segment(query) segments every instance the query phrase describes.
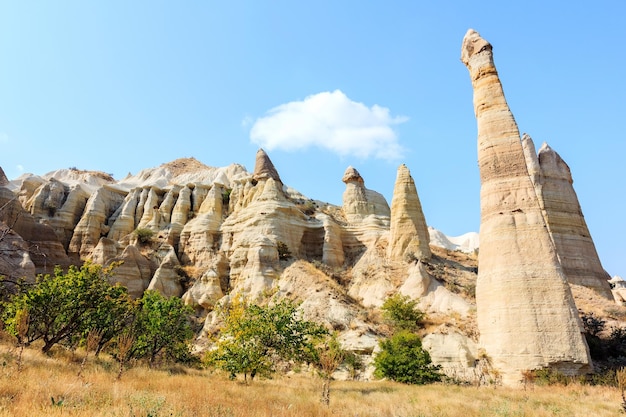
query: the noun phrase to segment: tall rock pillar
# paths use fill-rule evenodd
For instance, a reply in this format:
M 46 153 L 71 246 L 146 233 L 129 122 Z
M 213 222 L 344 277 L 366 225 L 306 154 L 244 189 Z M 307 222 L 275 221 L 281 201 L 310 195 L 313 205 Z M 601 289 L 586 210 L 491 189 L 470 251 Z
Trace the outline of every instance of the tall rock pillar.
M 428 229 L 414 181 L 407 166 L 402 164 L 398 169 L 392 200 L 391 209 L 390 232 L 388 255 L 390 259 L 398 261 L 404 260 L 409 257 L 421 260 L 427 260 L 431 258 L 429 243 L 430 239 Z
M 494 64 L 491 45 L 471 28 L 463 39 L 461 59 L 469 71 L 474 92 L 474 107 L 478 131 L 478 156 L 481 184 L 481 212 L 479 268 L 476 292 L 477 318 L 481 344 L 492 359 L 494 367 L 502 373 L 504 383 L 508 385 L 519 383 L 522 371 L 550 367 L 571 375 L 590 371 L 590 357 L 572 295 L 558 259 L 554 244 L 549 234 L 536 191 L 529 174 L 517 125 L 509 108 Z

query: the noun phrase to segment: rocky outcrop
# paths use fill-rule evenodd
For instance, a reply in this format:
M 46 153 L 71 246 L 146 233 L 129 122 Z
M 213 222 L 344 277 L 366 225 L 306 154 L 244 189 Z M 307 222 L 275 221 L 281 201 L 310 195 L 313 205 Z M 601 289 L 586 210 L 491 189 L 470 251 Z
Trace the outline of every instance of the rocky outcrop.
M 255 160 L 255 165 L 253 175 L 253 180 L 257 181 L 271 179 L 278 182 L 282 184 L 282 182 L 277 171 L 272 162 L 266 153 L 263 149 L 258 149 Z
M 390 215 L 390 208 L 384 197 L 380 193 L 366 188 L 363 179 L 358 171 L 351 166 L 348 166 L 341 180 L 346 184 L 346 188 L 343 194 L 343 210 L 346 220 L 350 223 L 357 223 L 369 216 L 380 216 L 388 218 Z
M 502 372 L 504 384 L 514 384 L 520 381 L 522 370 L 552 367 L 566 374 L 578 374 L 590 371 L 590 357 L 571 292 L 558 259 L 555 246 L 550 236 L 526 162 L 517 125 L 505 99 L 502 87 L 494 64 L 491 45 L 473 30 L 469 30 L 463 40 L 461 60 L 468 68 L 474 91 L 474 107 L 478 130 L 478 157 L 481 185 L 481 212 L 479 266 L 476 294 L 478 327 L 480 331 L 480 342 L 492 359 L 495 367 Z
M 603 268 L 585 220 L 575 191 L 573 187 L 573 179 L 569 167 L 557 152 L 544 143 L 536 155 L 533 140 L 525 133 L 522 138 L 523 147 L 531 179 L 539 197 L 539 202 L 544 214 L 546 222 L 558 254 L 561 265 L 568 281 L 573 284 L 585 286 L 594 290 L 607 299 L 613 299 L 608 282 L 610 276 Z
M 0 223 L 0 255 L 0 276 L 5 277 L 5 284 L 0 286 L 0 290 L 5 288 L 4 285 L 7 285 L 9 290 L 14 289 L 14 284 L 23 279 L 27 282 L 34 282 L 36 272 L 35 265 L 30 258 L 28 244 L 16 233 L 1 220 Z
M 402 164 L 398 169 L 391 207 L 391 220 L 388 253 L 389 258 L 395 261 L 416 259 L 421 260 L 427 260 L 432 256 L 429 246 L 430 238 L 428 229 L 414 182 L 406 165 Z
M 134 298 L 140 298 L 148 287 L 156 270 L 155 266 L 151 263 L 149 259 L 144 256 L 136 246 L 132 245 L 128 245 L 123 251 L 121 255 L 110 260 L 107 265 L 115 262 L 119 263 L 110 279 L 112 284 L 119 284 L 125 286 L 128 290 L 128 294 Z
M 5 173 L 1 167 L 0 168 L 0 187 L 3 187 L 9 184 L 9 181 Z
M 15 247 L 8 247 L 5 252 L 0 253 L 0 258 L 6 257 L 5 262 L 9 265 L 16 265 L 16 269 L 12 271 L 7 275 L 12 276 L 24 274 L 27 279 L 35 278 L 31 274 L 31 261 L 34 266 L 36 274 L 52 273 L 56 264 L 66 269 L 71 263 L 62 244 L 59 240 L 55 232 L 49 225 L 37 222 L 35 218 L 23 208 L 17 196 L 5 186 L 0 186 L 0 222 L 2 223 L 4 232 L 0 234 L 5 245 L 11 242 L 15 243 Z
M 103 186 L 94 193 L 90 197 L 86 204 L 83 214 L 74 231 L 69 247 L 68 251 L 70 255 L 79 256 L 81 260 L 88 258 L 95 247 L 98 243 L 101 237 L 107 236 L 111 226 L 110 222 L 112 214 L 115 213 L 124 200 L 126 193 L 110 187 Z
M 181 297 L 183 290 L 181 283 L 181 275 L 177 272 L 180 264 L 173 247 L 167 244 L 161 244 L 159 247 L 159 257 L 161 260 L 158 268 L 154 273 L 147 289 L 150 290 L 154 290 L 159 292 L 167 297 Z

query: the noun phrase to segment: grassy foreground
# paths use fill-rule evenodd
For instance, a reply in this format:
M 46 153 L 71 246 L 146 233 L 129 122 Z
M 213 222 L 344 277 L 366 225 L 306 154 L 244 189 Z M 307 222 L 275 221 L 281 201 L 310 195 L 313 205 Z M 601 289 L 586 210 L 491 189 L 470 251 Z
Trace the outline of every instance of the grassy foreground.
M 176 368 L 159 371 L 137 366 L 125 372 L 120 381 L 116 380 L 118 366 L 112 361 L 89 357 L 82 376 L 78 377 L 82 359 L 80 352 L 74 357 L 57 351 L 52 359 L 32 349 L 24 350 L 22 370 L 18 372 L 17 365 L 18 349 L 3 343 L 0 347 L 0 416 L 118 416 L 122 417 L 193 416 L 223 417 L 264 416 L 377 416 L 464 416 L 564 416 L 597 417 L 621 415 L 621 396 L 616 388 L 577 385 L 541 387 L 517 390 L 498 387 L 465 387 L 448 385 L 411 386 L 384 381 L 368 382 L 336 381 L 331 384 L 331 402 L 329 408 L 320 403 L 321 380 L 308 375 L 279 376 L 271 380 L 258 380 L 247 386 L 240 381 L 231 381 L 222 375 L 205 371 Z

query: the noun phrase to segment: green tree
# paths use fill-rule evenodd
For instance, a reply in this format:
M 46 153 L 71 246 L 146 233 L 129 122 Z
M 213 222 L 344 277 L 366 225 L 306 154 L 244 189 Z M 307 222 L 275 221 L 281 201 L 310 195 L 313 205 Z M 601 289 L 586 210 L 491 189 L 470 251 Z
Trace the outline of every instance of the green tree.
M 189 355 L 190 343 L 194 335 L 189 318 L 192 312 L 191 307 L 185 305 L 181 298 L 175 297 L 166 297 L 155 291 L 146 291 L 138 301 L 133 326 L 134 343 L 129 353 L 130 357 L 137 358 L 148 358 L 150 365 L 154 365 L 156 359 L 159 354 L 165 353 L 168 358 L 176 360 L 180 356 Z
M 423 349 L 420 336 L 405 330 L 394 334 L 391 338 L 380 341 L 379 344 L 381 351 L 374 357 L 375 376 L 409 384 L 425 384 L 435 382 L 441 380 L 440 366 L 432 364 L 429 353 Z
M 381 307 L 385 321 L 392 327 L 394 331 L 408 330 L 409 331 L 415 331 L 419 328 L 420 322 L 424 319 L 425 314 L 417 308 L 417 302 L 409 297 L 400 294 L 396 294 L 388 298 L 387 298 Z
M 48 353 L 55 344 L 87 333 L 96 322 L 106 326 L 99 316 L 105 313 L 109 314 L 107 308 L 113 304 L 124 304 L 129 299 L 124 288 L 111 286 L 108 279 L 115 265 L 106 268 L 87 262 L 81 267 L 71 266 L 66 273 L 60 267 L 56 267 L 53 275 L 39 276 L 35 284 L 6 303 L 3 318 L 8 331 L 20 339 L 19 342 L 29 344 L 37 340 L 43 340 L 42 352 Z M 29 317 L 28 331 L 21 337 L 19 329 L 19 312 L 27 309 Z
M 224 326 L 213 350 L 208 353 L 207 362 L 211 365 L 229 372 L 233 378 L 238 374 L 243 374 L 246 381 L 249 374 L 252 380 L 257 374 L 267 376 L 275 372 L 275 366 L 278 361 L 317 362 L 316 339 L 328 333 L 323 327 L 313 322 L 304 320 L 300 316 L 296 304 L 287 300 L 283 300 L 273 305 L 262 307 L 254 304 L 248 305 L 239 298 L 235 298 L 228 309 L 224 310 Z

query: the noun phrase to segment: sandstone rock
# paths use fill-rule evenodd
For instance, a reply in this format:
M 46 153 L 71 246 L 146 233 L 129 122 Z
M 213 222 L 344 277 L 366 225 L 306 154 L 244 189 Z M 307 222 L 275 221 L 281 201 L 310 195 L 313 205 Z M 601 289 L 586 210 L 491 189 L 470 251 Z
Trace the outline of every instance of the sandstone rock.
M 140 298 L 148 287 L 151 281 L 155 268 L 147 258 L 143 256 L 137 247 L 133 245 L 128 245 L 119 257 L 111 259 L 106 265 L 116 262 L 122 262 L 115 270 L 114 274 L 111 278 L 111 284 L 119 284 L 125 286 L 128 290 L 128 294 L 134 298 Z
M 42 178 L 38 176 L 30 175 L 24 175 L 19 178 L 19 188 L 18 197 L 20 202 L 25 210 L 31 212 L 31 207 L 33 203 L 33 199 L 34 195 L 39 188 L 47 182 L 47 181 Z
M 119 254 L 119 250 L 118 241 L 108 238 L 102 237 L 92 252 L 89 259 L 94 263 L 102 265 L 108 264 L 112 259 L 116 258 Z
M 467 317 L 472 309 L 472 305 L 458 294 L 453 293 L 446 288 L 442 283 L 438 281 L 427 272 L 422 262 L 410 264 L 405 272 L 406 278 L 403 284 L 398 288 L 398 292 L 415 300 L 419 300 L 418 307 L 423 311 L 427 313 L 440 313 L 446 315 L 457 314 L 461 317 Z
M 159 292 L 166 297 L 180 297 L 182 294 L 181 276 L 176 272 L 176 268 L 180 266 L 180 263 L 172 246 L 165 244 L 161 244 L 159 247 L 159 251 L 165 254 L 159 256 L 163 258 L 158 268 L 155 272 L 148 286 L 147 290 L 154 290 Z
M 575 191 L 573 187 L 573 181 L 570 169 L 557 152 L 544 143 L 540 149 L 538 155 L 534 153 L 534 145 L 530 136 L 525 134 L 522 138 L 527 162 L 532 169 L 531 178 L 536 189 L 546 222 L 557 251 L 561 265 L 568 281 L 573 284 L 581 285 L 591 288 L 607 299 L 613 299 L 608 281 L 610 277 L 602 266 L 586 223 Z
M 612 289 L 612 294 L 615 300 L 618 304 L 623 305 L 626 301 L 626 280 L 619 276 L 614 276 L 608 281 Z
M 395 261 L 410 259 L 428 260 L 431 256 L 429 245 L 430 239 L 428 229 L 414 182 L 406 165 L 402 164 L 398 169 L 393 195 L 391 209 L 391 221 L 388 254 L 389 258 Z
M 70 262 L 63 246 L 52 228 L 46 224 L 38 223 L 31 214 L 24 210 L 16 195 L 5 186 L 0 186 L 0 220 L 5 226 L 5 233 L 13 232 L 19 236 L 21 240 L 16 237 L 12 239 L 20 248 L 26 248 L 28 252 L 28 257 L 35 267 L 35 274 L 53 273 L 55 266 L 68 267 Z M 16 264 L 16 257 L 20 259 L 18 270 L 22 269 L 30 274 L 30 265 L 22 249 L 18 249 L 18 254 L 11 254 L 10 250 L 6 255 L 8 264 Z M 25 242 L 25 247 L 20 242 Z
M 364 180 L 355 168 L 348 166 L 341 180 L 346 184 L 346 189 L 343 194 L 343 211 L 346 218 L 349 223 L 357 223 L 361 221 L 365 218 L 372 215 L 387 218 L 390 216 L 390 208 L 384 197 L 379 193 L 375 191 L 367 189 L 364 184 Z
M 329 215 L 319 213 L 321 214 L 317 214 L 316 218 L 322 222 L 324 231 L 322 262 L 331 267 L 339 267 L 343 265 L 345 259 L 342 242 L 342 233 L 341 226 L 333 220 Z
M 5 173 L 1 167 L 0 168 L 0 187 L 3 187 L 9 184 L 9 181 Z
M 36 269 L 34 264 L 30 257 L 28 245 L 21 237 L 5 224 L 4 220 L 0 220 L 0 252 L 3 256 L 0 256 L 0 276 L 6 277 L 7 282 L 3 285 L 8 285 L 10 290 L 14 286 L 8 283 L 15 283 L 22 279 L 33 284 L 35 280 Z
M 221 286 L 220 276 L 221 274 L 212 269 L 209 269 L 202 275 L 182 297 L 185 304 L 194 307 L 201 314 L 206 311 L 211 311 L 217 303 L 224 295 Z
M 423 348 L 429 352 L 432 362 L 442 367 L 442 371 L 448 376 L 456 380 L 469 381 L 473 379 L 475 371 L 475 362 L 479 355 L 479 350 L 477 344 L 472 340 L 466 336 L 456 331 L 444 328 L 442 332 L 431 333 L 425 336 L 422 341 Z
M 141 219 L 139 221 L 137 228 L 148 228 L 154 231 L 158 231 L 161 224 L 161 213 L 159 209 L 160 203 L 160 196 L 155 187 L 151 187 L 147 190 L 147 194 L 143 203 L 143 207 Z
M 282 184 L 282 182 L 277 171 L 272 162 L 268 156 L 262 148 L 257 151 L 255 162 L 255 166 L 253 174 L 253 179 L 257 181 L 261 180 L 272 179 Z
M 123 202 L 112 217 L 112 225 L 107 236 L 111 239 L 117 241 L 130 234 L 136 229 L 136 213 L 143 190 L 140 188 L 135 188 L 126 195 Z
M 473 30 L 469 30 L 463 41 L 461 59 L 469 70 L 474 92 L 474 107 L 478 128 L 478 155 L 481 184 L 481 213 L 479 267 L 476 292 L 477 314 L 481 343 L 493 360 L 494 366 L 502 372 L 504 384 L 518 384 L 523 370 L 551 367 L 570 375 L 589 372 L 591 362 L 574 302 L 546 224 L 526 162 L 517 125 L 508 107 L 493 60 L 491 45 Z
M 203 268 L 211 264 L 215 251 L 219 246 L 221 237 L 220 228 L 223 220 L 222 215 L 222 187 L 216 185 L 211 188 L 198 210 L 195 217 L 187 222 L 180 233 L 180 243 L 179 250 L 182 258 L 185 263 L 192 263 L 198 267 Z
M 111 187 L 103 186 L 96 191 L 89 199 L 86 204 L 84 212 L 76 227 L 69 246 L 68 252 L 76 254 L 82 259 L 88 258 L 102 236 L 106 236 L 110 230 L 109 219 L 122 203 L 123 203 L 126 193 Z

